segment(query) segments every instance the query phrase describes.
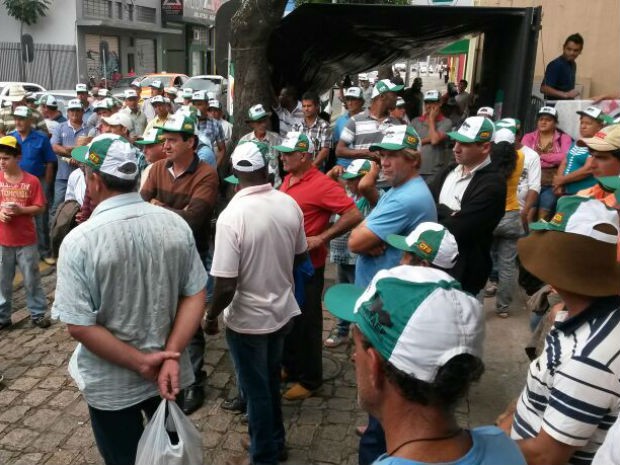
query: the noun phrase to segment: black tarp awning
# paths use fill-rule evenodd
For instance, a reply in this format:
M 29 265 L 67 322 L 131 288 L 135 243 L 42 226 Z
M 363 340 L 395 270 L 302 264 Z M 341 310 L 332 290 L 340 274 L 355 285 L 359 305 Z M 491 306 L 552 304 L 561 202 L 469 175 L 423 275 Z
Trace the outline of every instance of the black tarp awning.
M 427 56 L 470 34 L 485 33 L 485 48 L 482 59 L 492 68 L 483 69 L 482 83 L 490 96 L 500 85 L 507 97 L 509 107 L 512 99 L 526 98 L 523 92 L 511 92 L 509 83 L 505 81 L 512 72 L 512 78 L 519 81 L 518 85 L 531 89 L 540 14 L 540 8 L 435 7 L 412 6 L 325 4 L 304 4 L 285 17 L 273 33 L 268 48 L 268 59 L 272 68 L 272 81 L 276 88 L 292 83 L 302 90 L 326 90 L 346 74 L 358 73 L 402 58 Z

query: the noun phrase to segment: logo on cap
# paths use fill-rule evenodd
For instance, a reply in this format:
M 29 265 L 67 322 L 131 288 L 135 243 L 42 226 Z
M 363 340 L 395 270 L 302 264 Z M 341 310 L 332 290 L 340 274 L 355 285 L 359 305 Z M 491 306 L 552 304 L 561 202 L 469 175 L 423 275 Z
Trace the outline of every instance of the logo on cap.
M 423 253 L 428 254 L 432 254 L 433 250 L 433 249 L 428 243 L 424 241 L 420 241 L 417 245 L 418 249 L 420 249 Z
M 407 137 L 407 143 L 412 145 L 416 145 L 418 143 L 418 139 L 416 137 L 409 135 Z
M 98 165 L 100 164 L 101 160 L 101 159 L 97 154 L 93 152 L 89 152 L 88 158 L 93 164 Z
M 490 137 L 490 132 L 486 131 L 484 131 L 479 134 L 479 136 L 482 138 L 486 138 Z
M 556 213 L 550 222 L 550 223 L 555 225 L 558 226 L 562 223 L 563 217 L 564 216 L 563 213 Z

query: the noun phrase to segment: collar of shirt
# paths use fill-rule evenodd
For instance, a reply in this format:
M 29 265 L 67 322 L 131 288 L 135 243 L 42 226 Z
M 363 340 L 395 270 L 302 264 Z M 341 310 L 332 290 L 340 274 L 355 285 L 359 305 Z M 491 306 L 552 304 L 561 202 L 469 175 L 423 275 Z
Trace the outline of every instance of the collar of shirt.
M 71 124 L 69 120 L 68 120 L 63 123 L 60 124 L 65 125 L 66 125 L 67 128 L 71 129 L 74 133 L 74 135 L 83 130 L 87 130 L 87 126 L 85 122 L 83 121 L 79 127 L 77 129 L 73 126 Z
M 283 184 L 287 190 L 302 183 L 302 182 L 306 182 L 310 180 L 321 172 L 313 165 L 309 170 L 304 173 L 301 177 L 296 177 L 297 182 L 292 185 L 290 183 L 290 179 L 294 176 L 291 174 L 287 175 Z
M 176 179 L 186 174 L 191 174 L 195 172 L 197 170 L 200 160 L 196 154 L 194 152 L 194 156 L 192 161 L 188 168 L 182 173 L 180 175 L 176 176 L 175 175 L 172 166 L 173 168 L 173 162 L 171 161 L 166 161 L 166 167 L 171 174 Z
M 130 192 L 132 193 L 121 194 L 113 196 L 99 203 L 92 213 L 91 218 L 106 211 L 117 208 L 132 204 L 144 202 L 139 193 L 135 192 Z
M 555 321 L 554 327 L 566 334 L 572 333 L 579 327 L 585 323 L 600 317 L 603 317 L 620 306 L 620 296 L 609 296 L 595 299 L 585 310 L 574 316 L 563 321 Z
M 428 116 L 425 114 L 424 114 L 417 118 L 420 120 L 418 121 L 425 122 L 428 120 Z M 443 114 L 439 113 L 437 116 L 436 121 L 441 121 L 445 118 Z
M 259 193 L 268 192 L 273 190 L 273 186 L 267 182 L 266 184 L 258 185 L 254 186 L 246 187 L 237 192 L 235 195 L 236 198 L 239 198 Z
M 483 168 L 489 165 L 491 162 L 490 156 L 489 156 L 478 165 L 472 169 L 467 173 L 464 172 L 464 167 L 463 165 L 459 165 L 456 169 L 457 174 L 458 174 L 460 179 L 463 179 L 473 175 L 478 171 Z
M 303 127 L 307 129 L 311 129 L 318 125 L 319 120 L 319 116 L 317 115 L 313 123 L 309 125 L 306 122 L 305 117 L 301 122 Z
M 12 131 L 9 135 L 13 136 L 17 139 L 20 144 L 27 140 L 30 140 L 34 138 L 41 138 L 38 136 L 42 136 L 47 138 L 47 136 L 45 136 L 41 133 L 31 128 L 28 134 L 23 139 L 17 130 Z

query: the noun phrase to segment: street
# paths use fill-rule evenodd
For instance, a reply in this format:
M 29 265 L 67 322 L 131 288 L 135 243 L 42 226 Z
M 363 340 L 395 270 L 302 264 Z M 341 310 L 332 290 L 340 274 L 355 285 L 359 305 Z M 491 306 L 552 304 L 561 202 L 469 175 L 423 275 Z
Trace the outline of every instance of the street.
M 76 344 L 69 336 L 63 323 L 55 322 L 47 331 L 31 327 L 24 305 L 24 293 L 17 285 L 13 321 L 19 323 L 13 330 L 0 332 L 0 372 L 5 376 L 0 388 L 0 465 L 46 464 L 50 465 L 103 464 L 93 439 L 87 406 L 67 372 L 67 363 Z M 357 408 L 354 367 L 349 358 L 350 346 L 324 351 L 325 383 L 317 395 L 301 402 L 283 402 L 290 464 L 340 464 L 357 465 L 357 437 L 354 429 L 366 421 L 366 414 Z M 474 385 L 467 404 L 458 408 L 462 425 L 473 426 L 492 423 L 507 403 L 519 393 L 524 383 L 527 361 L 523 347 L 529 336 L 528 317 L 519 297 L 513 306 L 514 314 L 506 320 L 494 316 L 494 299 L 486 299 L 487 329 L 485 356 L 486 371 L 478 385 Z M 207 401 L 203 407 L 189 417 L 203 434 L 203 444 L 206 464 L 222 465 L 229 456 L 242 454 L 240 439 L 247 429 L 240 417 L 220 408 L 221 402 L 234 393 L 234 377 L 224 338 L 221 334 L 207 339 L 206 370 L 208 374 Z M 54 293 L 55 273 L 48 267 L 42 279 L 51 305 Z M 334 283 L 335 272 L 333 265 L 326 268 L 326 287 Z M 332 317 L 324 312 L 325 335 L 334 324 Z

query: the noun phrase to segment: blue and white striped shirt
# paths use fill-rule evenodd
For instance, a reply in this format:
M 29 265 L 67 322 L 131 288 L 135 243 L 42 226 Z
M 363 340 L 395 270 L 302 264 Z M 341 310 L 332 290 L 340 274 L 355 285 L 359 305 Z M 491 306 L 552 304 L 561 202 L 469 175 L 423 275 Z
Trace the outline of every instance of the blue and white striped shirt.
M 569 461 L 573 465 L 589 465 L 619 413 L 620 405 L 620 297 L 614 296 L 597 299 L 583 312 L 569 319 L 566 312 L 560 312 L 553 327 L 547 336 L 543 352 L 530 366 L 525 387 L 518 402 L 511 435 L 514 440 L 536 437 L 541 429 L 558 441 L 578 448 Z

